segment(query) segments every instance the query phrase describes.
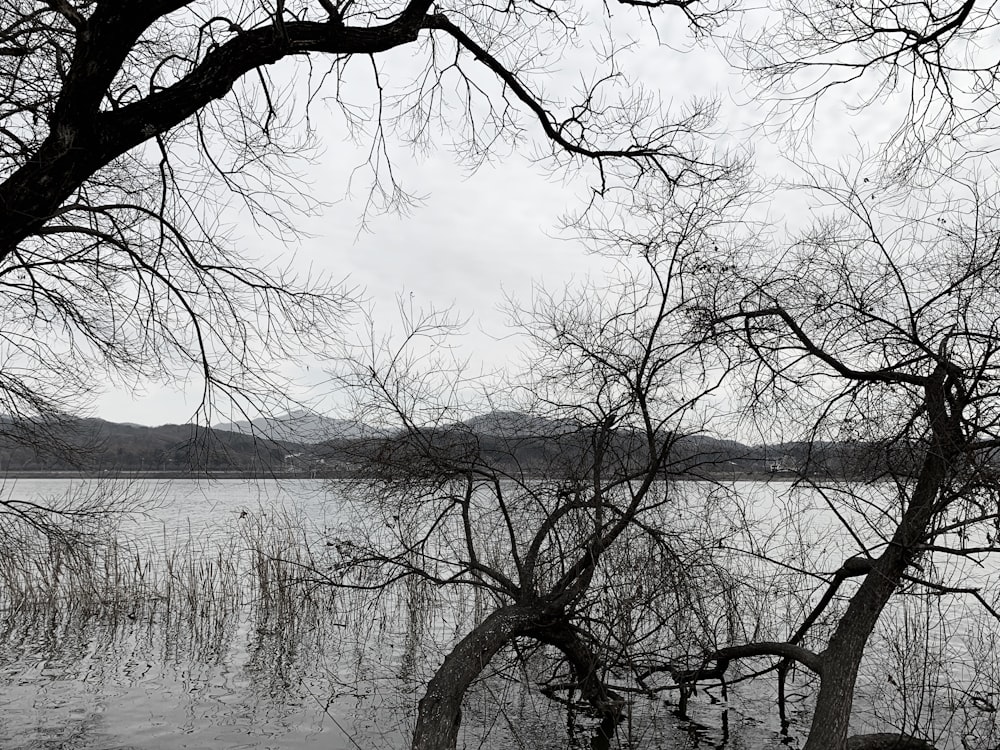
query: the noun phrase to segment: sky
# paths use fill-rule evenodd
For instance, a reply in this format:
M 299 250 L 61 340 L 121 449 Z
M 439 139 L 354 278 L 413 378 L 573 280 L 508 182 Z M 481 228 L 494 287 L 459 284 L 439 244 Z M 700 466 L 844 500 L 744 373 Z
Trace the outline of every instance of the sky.
M 426 196 L 424 203 L 406 215 L 386 214 L 370 217 L 368 230 L 360 230 L 364 198 L 349 196 L 317 216 L 301 220 L 310 236 L 295 251 L 294 267 L 343 279 L 370 303 L 377 327 L 397 324 L 397 301 L 400 296 L 416 306 L 450 307 L 468 322 L 459 343 L 463 350 L 486 364 L 508 359 L 512 345 L 501 340 L 510 332 L 502 309 L 507 295 L 527 297 L 535 281 L 557 286 L 599 271 L 606 262 L 585 252 L 579 244 L 559 236 L 558 216 L 578 205 L 579 197 L 562 185 L 549 180 L 520 156 L 504 164 L 487 166 L 470 175 L 444 153 L 407 166 L 408 177 Z M 184 421 L 198 408 L 201 383 L 191 382 L 187 388 L 152 384 L 135 394 L 126 389 L 109 390 L 99 400 L 94 414 L 109 420 L 153 425 Z M 241 229 L 249 253 L 260 258 L 277 257 L 274 237 L 259 236 L 247 222 Z M 343 193 L 342 176 L 354 159 L 364 159 L 359 152 L 347 157 L 340 148 L 336 160 L 320 166 L 341 173 L 322 177 L 321 185 L 332 185 Z M 315 374 L 303 374 L 302 382 L 316 381 Z M 307 398 L 316 392 L 303 391 Z
M 393 155 L 393 166 L 405 185 L 425 197 L 421 204 L 406 213 L 368 214 L 366 230 L 360 230 L 367 193 L 354 170 L 365 162 L 368 143 L 352 141 L 334 112 L 312 111 L 322 150 L 305 175 L 315 194 L 332 203 L 317 216 L 302 217 L 299 224 L 310 237 L 291 246 L 256 231 L 247 217 L 234 212 L 230 220 L 237 224 L 240 241 L 247 254 L 260 259 L 285 258 L 294 251 L 294 267 L 344 278 L 372 303 L 377 323 L 391 325 L 400 294 L 420 306 L 449 306 L 470 321 L 458 346 L 487 369 L 511 360 L 513 348 L 502 307 L 507 294 L 526 300 L 537 282 L 555 288 L 602 272 L 608 261 L 592 255 L 560 229 L 560 217 L 579 208 L 587 195 L 587 183 L 555 179 L 531 160 L 532 141 L 503 158 L 472 171 L 457 162 L 447 147 L 448 133 L 441 134 L 436 149 L 418 155 L 400 147 Z M 780 172 L 786 165 L 781 144 L 750 128 L 764 117 L 763 109 L 740 75 L 714 46 L 691 47 L 677 15 L 666 13 L 661 20 L 658 40 L 648 27 L 638 27 L 628 19 L 615 19 L 641 38 L 635 53 L 627 56 L 626 69 L 632 79 L 679 105 L 690 96 L 719 96 L 722 106 L 717 143 L 729 146 L 752 142 L 761 174 Z M 188 421 L 200 404 L 200 382 L 144 383 L 137 390 L 110 387 L 95 403 L 93 414 L 109 420 L 153 425 Z M 842 106 L 836 102 L 828 115 L 837 125 L 817 131 L 813 148 L 834 155 L 852 141 L 849 124 L 840 125 Z M 585 49 L 566 56 L 561 67 L 550 72 L 553 88 L 575 81 L 577 60 L 592 59 L 592 53 Z M 411 52 L 404 50 L 379 60 L 386 80 L 407 70 Z M 318 372 L 295 371 L 304 398 L 318 397 Z M 212 423 L 228 421 L 226 413 L 212 415 Z M 359 74 L 360 87 L 372 85 Z

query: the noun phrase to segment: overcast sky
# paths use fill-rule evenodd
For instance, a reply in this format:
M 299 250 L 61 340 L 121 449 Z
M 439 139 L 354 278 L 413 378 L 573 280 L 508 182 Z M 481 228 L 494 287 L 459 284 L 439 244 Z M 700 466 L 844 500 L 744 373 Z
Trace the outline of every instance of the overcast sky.
M 519 153 L 473 172 L 456 163 L 443 136 L 441 147 L 427 155 L 414 155 L 402 149 L 394 155 L 394 167 L 407 187 L 427 199 L 410 213 L 369 216 L 369 231 L 358 232 L 366 196 L 363 179 L 349 187 L 353 170 L 364 162 L 368 144 L 351 142 L 335 114 L 324 122 L 321 110 L 313 110 L 323 149 L 308 175 L 316 195 L 335 203 L 319 216 L 303 218 L 300 224 L 313 237 L 289 248 L 273 238 L 259 235 L 245 219 L 240 219 L 243 244 L 250 255 L 265 259 L 295 255 L 295 267 L 345 277 L 374 303 L 377 320 L 393 320 L 397 294 L 411 295 L 418 305 L 452 306 L 471 321 L 461 343 L 463 350 L 489 368 L 508 360 L 511 344 L 497 340 L 506 333 L 501 307 L 506 293 L 526 299 L 534 282 L 557 286 L 599 272 L 605 263 L 559 232 L 559 217 L 580 207 L 588 189 L 584 182 L 566 184 L 550 177 L 530 159 L 530 144 Z M 784 169 L 783 146 L 748 128 L 764 116 L 738 71 L 731 69 L 720 52 L 711 46 L 679 50 L 657 43 L 647 30 L 627 64 L 634 79 L 680 104 L 689 96 L 719 96 L 722 102 L 719 143 L 729 145 L 751 140 L 762 173 L 778 174 Z M 104 419 L 153 425 L 187 421 L 199 405 L 200 382 L 173 385 L 145 384 L 136 394 L 127 389 L 109 389 L 97 402 L 94 413 Z M 825 105 L 829 126 L 815 131 L 814 148 L 831 156 L 852 144 L 851 123 L 841 120 L 842 104 Z M 679 16 L 667 14 L 661 31 L 666 41 L 678 42 Z M 408 51 L 379 60 L 387 73 L 406 69 Z M 563 70 L 552 71 L 553 86 L 570 81 L 577 75 L 570 59 Z M 302 375 L 304 383 L 318 380 L 315 372 Z M 226 414 L 215 414 L 212 422 L 226 421 Z

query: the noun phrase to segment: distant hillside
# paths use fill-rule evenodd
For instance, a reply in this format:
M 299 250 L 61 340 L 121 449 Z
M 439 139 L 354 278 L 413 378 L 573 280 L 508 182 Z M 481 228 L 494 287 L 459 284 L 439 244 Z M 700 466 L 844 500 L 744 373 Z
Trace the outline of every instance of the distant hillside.
M 113 423 L 97 419 L 66 419 L 50 425 L 0 419 L 0 473 L 69 471 L 194 473 L 229 472 L 258 475 L 340 476 L 376 470 L 371 459 L 391 471 L 392 461 L 405 460 L 412 447 L 404 434 L 381 432 L 355 423 L 299 412 L 276 419 L 218 425 L 213 428 L 179 425 L 153 427 Z M 705 435 L 681 436 L 672 446 L 664 472 L 676 476 L 719 478 L 786 476 L 872 477 L 884 474 L 889 465 L 902 474 L 913 464 L 914 451 L 903 446 L 890 449 L 873 444 L 825 442 L 753 446 Z M 593 448 L 591 431 L 571 424 L 513 412 L 496 412 L 426 431 L 435 450 L 452 457 L 456 452 L 517 474 L 557 476 L 577 475 L 586 467 Z M 648 448 L 642 434 L 624 429 L 612 438 L 616 454 L 641 463 Z
M 272 440 L 307 444 L 341 438 L 353 439 L 372 434 L 372 429 L 349 420 L 334 419 L 303 410 L 299 410 L 278 417 L 262 418 L 213 425 L 212 429 L 247 435 L 254 435 Z
M 153 471 L 190 473 L 231 472 L 273 473 L 283 469 L 288 454 L 299 446 L 190 425 L 168 425 L 153 427 L 114 423 L 97 419 L 66 420 L 56 425 L 36 425 L 18 423 L 16 432 L 8 429 L 0 433 L 0 472 L 63 471 L 111 472 L 116 471 Z
M 575 431 L 577 427 L 564 421 L 559 421 L 512 411 L 495 411 L 488 414 L 477 416 L 467 420 L 462 423 L 474 433 L 486 436 L 550 436 Z
M 354 467 L 367 466 L 363 471 L 396 471 L 400 465 L 416 471 L 423 462 L 433 471 L 433 460 L 427 461 L 435 452 L 451 461 L 462 455 L 470 461 L 481 460 L 512 475 L 571 476 L 585 470 L 593 449 L 591 430 L 569 423 L 505 410 L 426 430 L 432 448 L 415 451 L 404 434 L 375 436 L 366 440 L 354 439 L 329 440 L 309 450 L 327 466 L 349 471 Z M 679 437 L 671 446 L 664 469 L 664 475 L 721 480 L 743 478 L 793 478 L 806 475 L 813 478 L 854 479 L 881 477 L 890 472 L 903 475 L 914 467 L 913 457 L 920 449 L 895 446 L 891 448 L 872 443 L 801 442 L 770 445 L 747 445 L 735 440 L 697 434 Z M 643 433 L 622 429 L 612 439 L 614 452 L 628 463 L 642 464 L 648 449 Z

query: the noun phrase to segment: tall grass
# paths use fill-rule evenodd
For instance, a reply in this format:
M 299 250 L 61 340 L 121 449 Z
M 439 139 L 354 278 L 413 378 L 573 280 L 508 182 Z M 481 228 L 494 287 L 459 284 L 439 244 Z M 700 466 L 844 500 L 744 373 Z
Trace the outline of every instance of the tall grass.
M 78 616 L 147 618 L 163 616 L 169 621 L 218 619 L 239 612 L 251 612 L 254 617 L 286 628 L 295 622 L 303 609 L 321 604 L 328 609 L 334 600 L 330 586 L 319 587 L 310 571 L 317 563 L 306 523 L 286 513 L 249 513 L 210 534 L 190 529 L 157 538 L 137 538 L 128 516 L 115 504 L 123 492 L 119 486 L 96 485 L 84 497 L 60 498 L 32 506 L 29 513 L 20 512 L 16 504 L 0 504 L 0 607 L 10 615 L 44 608 L 71 611 Z M 154 499 L 131 497 L 128 505 L 140 514 Z M 103 493 L 104 505 L 95 501 L 94 493 Z

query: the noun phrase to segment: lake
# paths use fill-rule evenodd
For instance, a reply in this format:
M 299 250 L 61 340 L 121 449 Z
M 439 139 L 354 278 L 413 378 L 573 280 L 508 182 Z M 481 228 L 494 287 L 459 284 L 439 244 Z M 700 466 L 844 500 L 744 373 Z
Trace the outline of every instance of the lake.
M 429 605 L 415 617 L 411 597 L 352 598 L 315 586 L 307 599 L 282 596 L 278 568 L 271 574 L 272 590 L 237 590 L 254 561 L 250 541 L 268 533 L 272 543 L 294 548 L 299 533 L 322 534 L 339 520 L 337 490 L 318 480 L 138 480 L 120 491 L 147 499 L 142 515 L 117 521 L 123 536 L 136 541 L 113 564 L 142 566 L 145 554 L 158 560 L 143 576 L 163 576 L 154 566 L 169 567 L 170 575 L 156 579 L 156 589 L 170 592 L 149 604 L 117 600 L 112 607 L 94 597 L 77 601 L 38 601 L 5 614 L 0 645 L 0 747 L 13 750 L 264 749 L 301 750 L 406 747 L 423 683 L 474 615 L 461 603 Z M 780 736 L 771 681 L 733 687 L 724 701 L 715 691 L 702 691 L 692 699 L 688 720 L 681 720 L 663 700 L 636 699 L 632 719 L 620 727 L 616 746 L 648 750 L 656 748 L 766 748 L 781 742 L 795 746 L 808 712 L 808 688 L 794 705 L 790 734 Z M 467 698 L 460 746 L 492 748 L 590 748 L 593 729 L 590 719 L 560 708 L 519 679 L 484 678 Z M 51 500 L 86 487 L 66 480 L 9 479 L 3 492 L 7 498 Z M 877 720 L 893 705 L 881 675 L 862 681 L 860 721 Z M 816 554 L 833 555 L 835 550 L 818 547 L 824 529 L 815 519 L 799 543 L 815 546 Z M 940 710 L 928 699 L 923 711 Z M 771 493 L 764 484 L 753 491 Z

